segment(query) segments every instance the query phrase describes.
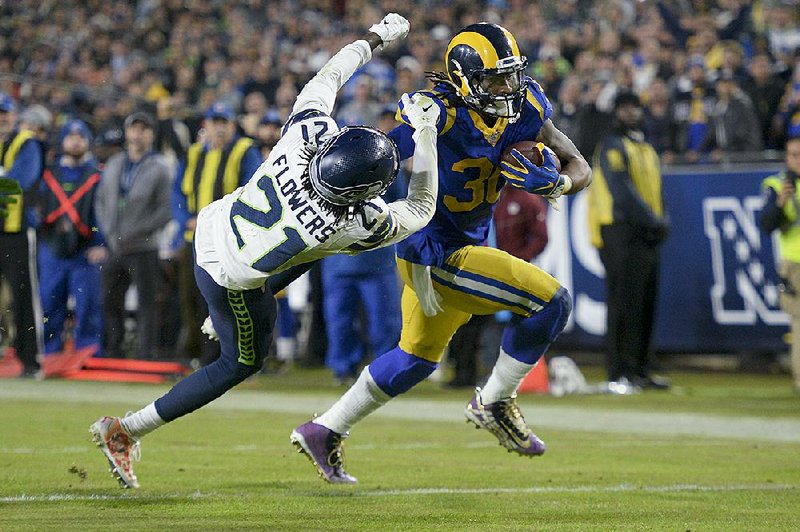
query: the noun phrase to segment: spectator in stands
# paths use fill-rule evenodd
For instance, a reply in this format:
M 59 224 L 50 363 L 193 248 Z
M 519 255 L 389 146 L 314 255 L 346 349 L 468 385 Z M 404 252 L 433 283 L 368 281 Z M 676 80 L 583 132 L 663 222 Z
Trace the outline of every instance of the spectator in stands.
M 93 151 L 99 166 L 102 167 L 110 158 L 124 149 L 124 132 L 121 128 L 113 127 L 100 131 L 95 138 L 95 143 Z
M 355 86 L 352 99 L 341 107 L 336 115 L 337 122 L 342 126 L 365 124 L 375 124 L 381 111 L 382 107 L 374 93 L 375 84 L 371 76 L 367 74 L 363 74 L 351 81 Z
M 606 273 L 608 380 L 612 382 L 649 388 L 664 389 L 670 386 L 669 380 L 651 373 L 651 341 L 657 296 L 659 265 L 659 247 L 666 237 L 668 224 L 664 213 L 661 194 L 661 174 L 658 156 L 641 131 L 642 109 L 639 98 L 631 92 L 622 92 L 616 98 L 614 108 L 614 125 L 612 133 L 598 146 L 593 165 L 594 179 L 590 188 L 588 218 L 592 243 L 598 248 Z
M 138 344 L 136 355 L 140 358 L 152 358 L 156 352 L 158 323 L 155 301 L 157 295 L 159 274 L 158 254 L 161 232 L 170 220 L 170 190 L 173 176 L 166 159 L 154 151 L 155 119 L 147 113 L 135 112 L 127 117 L 124 123 L 125 149 L 110 158 L 104 167 L 95 200 L 95 213 L 99 228 L 105 239 L 109 255 L 101 271 L 101 287 L 104 309 L 104 352 L 111 357 L 124 357 L 123 342 L 125 335 L 125 295 L 132 282 L 137 287 L 137 311 L 136 316 Z
M 179 165 L 172 191 L 172 212 L 179 225 L 179 230 L 183 237 L 179 277 L 184 345 L 179 349 L 186 357 L 199 359 L 200 364 L 206 365 L 214 361 L 219 355 L 219 343 L 211 341 L 202 334 L 200 328 L 208 314 L 207 306 L 196 285 L 193 270 L 193 238 L 197 213 L 205 206 L 244 185 L 260 166 L 263 158 L 251 138 L 239 136 L 236 131 L 235 115 L 231 107 L 219 101 L 207 109 L 204 120 L 205 140 L 196 142 L 189 147 L 186 157 Z
M 7 281 L 11 291 L 12 303 L 9 309 L 13 312 L 15 335 L 13 343 L 17 356 L 23 364 L 22 377 L 38 377 L 40 368 L 36 355 L 43 350 L 37 268 L 35 257 L 36 239 L 34 227 L 35 221 L 32 210 L 23 200 L 24 194 L 14 195 L 15 202 L 6 205 L 7 214 L 4 219 L 0 219 L 0 247 L 4 255 L 0 263 L 0 276 Z M 23 192 L 31 191 L 36 185 L 43 169 L 43 150 L 34 133 L 17 127 L 17 104 L 9 95 L 0 93 L 0 176 L 12 179 L 18 183 Z
M 256 138 L 258 128 L 263 117 L 267 116 L 268 107 L 266 98 L 262 92 L 258 91 L 252 91 L 244 96 L 244 112 L 239 120 L 239 124 L 245 135 Z
M 610 72 L 598 72 L 588 83 L 584 88 L 582 104 L 576 118 L 576 127 L 578 134 L 575 140 L 576 146 L 584 157 L 589 160 L 597 145 L 607 132 L 610 124 L 610 114 L 598 105 L 600 94 L 610 79 Z
M 272 148 L 276 145 L 280 138 L 282 124 L 276 116 L 267 113 L 261 119 L 256 130 L 255 139 L 263 160 L 266 160 L 271 152 Z
M 786 170 L 765 179 L 762 184 L 765 200 L 760 219 L 762 229 L 767 232 L 779 231 L 779 251 L 781 259 L 779 270 L 781 281 L 781 292 L 780 301 L 782 309 L 790 315 L 792 340 L 790 357 L 794 389 L 800 395 L 800 222 L 800 186 L 797 181 L 800 177 L 800 136 L 789 139 L 786 143 L 785 152 Z
M 19 121 L 20 129 L 31 131 L 39 142 L 45 145 L 49 140 L 49 136 L 53 121 L 52 114 L 47 108 L 39 104 L 34 104 L 22 111 L 19 116 Z
M 155 143 L 156 150 L 166 157 L 172 167 L 176 167 L 179 161 L 185 158 L 187 150 L 191 142 L 191 135 L 188 127 L 178 116 L 179 100 L 171 96 L 159 98 L 157 105 L 157 137 Z
M 776 126 L 784 138 L 792 138 L 800 136 L 800 56 L 793 70 L 793 76 L 787 86 L 779 108 L 779 112 L 776 118 Z
M 679 153 L 688 152 L 689 160 L 697 160 L 700 156 L 704 147 L 704 142 L 708 134 L 710 116 L 713 112 L 715 101 L 715 95 L 712 88 L 707 81 L 705 62 L 701 56 L 695 56 L 690 58 L 686 66 L 686 72 L 679 75 L 675 81 L 674 90 L 672 97 L 674 108 L 674 116 L 678 126 L 676 137 L 676 143 Z
M 553 123 L 566 135 L 570 138 L 576 139 L 579 137 L 578 124 L 578 115 L 581 104 L 581 91 L 582 89 L 580 79 L 576 76 L 568 76 L 564 80 L 560 87 L 557 100 L 553 104 L 554 111 L 552 118 Z
M 677 151 L 676 144 L 677 124 L 674 119 L 673 109 L 670 105 L 668 87 L 663 80 L 656 78 L 646 92 L 646 102 L 644 106 L 644 112 L 642 128 L 647 140 L 661 157 L 663 162 L 667 164 L 673 162 Z
M 773 75 L 771 63 L 768 54 L 760 53 L 751 59 L 749 65 L 749 80 L 742 86 L 752 102 L 760 125 L 761 135 L 766 147 L 774 149 L 780 147 L 780 132 L 774 129 L 774 118 L 777 114 L 781 99 L 784 93 L 784 85 L 780 79 Z
M 702 152 L 712 150 L 712 155 L 716 161 L 725 154 L 759 151 L 763 148 L 763 143 L 760 126 L 751 102 L 745 93 L 739 87 L 732 73 L 723 70 L 715 83 L 717 98 L 711 118 L 710 126 L 701 149 Z
M 61 128 L 58 160 L 46 168 L 39 189 L 42 219 L 39 231 L 38 261 L 40 276 L 40 290 L 44 320 L 45 354 L 53 354 L 64 350 L 68 298 L 74 298 L 74 321 L 72 337 L 74 349 L 92 348 L 96 351 L 100 350 L 102 338 L 102 300 L 100 292 L 100 264 L 106 259 L 107 253 L 101 233 L 97 231 L 94 210 L 95 193 L 100 179 L 100 172 L 90 151 L 91 133 L 86 122 L 76 119 L 68 122 Z

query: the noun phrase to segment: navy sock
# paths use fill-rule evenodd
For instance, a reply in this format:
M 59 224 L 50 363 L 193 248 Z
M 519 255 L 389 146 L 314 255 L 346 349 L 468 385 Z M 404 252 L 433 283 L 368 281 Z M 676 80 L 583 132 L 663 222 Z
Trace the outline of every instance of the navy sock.
M 430 375 L 436 368 L 438 364 L 415 356 L 404 351 L 398 347 L 380 356 L 368 366 L 371 375 L 375 383 L 390 397 L 394 397 L 407 391 Z

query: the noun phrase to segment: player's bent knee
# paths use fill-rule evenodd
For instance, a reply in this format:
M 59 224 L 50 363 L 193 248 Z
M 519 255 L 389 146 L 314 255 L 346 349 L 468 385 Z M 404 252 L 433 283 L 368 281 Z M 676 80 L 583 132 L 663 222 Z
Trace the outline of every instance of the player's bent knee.
M 369 371 L 375 383 L 390 397 L 394 397 L 407 391 L 430 375 L 436 368 L 438 364 L 407 353 L 398 347 L 379 357 L 369 365 Z
M 529 317 L 512 321 L 504 331 L 501 344 L 504 351 L 514 358 L 528 364 L 534 364 L 547 349 L 565 327 L 572 309 L 571 294 L 562 286 L 542 309 Z
M 566 326 L 567 322 L 572 311 L 572 301 L 571 296 L 566 288 L 562 287 L 559 289 L 546 307 L 552 315 L 554 315 L 553 327 L 551 335 L 551 343 Z
M 229 382 L 226 384 L 231 387 L 245 380 L 260 371 L 261 365 L 260 359 L 253 365 L 244 364 L 238 361 L 232 360 L 226 357 L 220 357 L 212 366 L 216 365 L 219 371 L 221 378 Z

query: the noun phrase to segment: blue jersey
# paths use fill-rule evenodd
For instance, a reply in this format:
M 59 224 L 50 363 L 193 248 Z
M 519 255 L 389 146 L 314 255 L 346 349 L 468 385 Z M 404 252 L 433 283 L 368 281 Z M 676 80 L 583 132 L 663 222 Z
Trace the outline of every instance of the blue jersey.
M 488 127 L 477 112 L 461 104 L 452 95 L 452 90 L 443 84 L 436 85 L 432 91 L 419 91 L 429 96 L 439 105 L 441 112 L 437 126 L 438 140 L 439 190 L 435 215 L 425 228 L 397 244 L 397 255 L 401 258 L 419 264 L 442 266 L 446 258 L 455 250 L 466 245 L 480 245 L 486 240 L 495 205 L 506 180 L 501 174 L 500 162 L 502 153 L 510 146 L 522 140 L 534 140 L 545 122 L 552 115 L 552 106 L 537 82 L 526 77 L 527 94 L 518 120 L 511 124 L 507 118 L 498 118 L 494 126 Z M 401 160 L 412 156 L 414 151 L 413 130 L 400 107 L 396 115 L 402 123 L 388 134 L 399 146 Z

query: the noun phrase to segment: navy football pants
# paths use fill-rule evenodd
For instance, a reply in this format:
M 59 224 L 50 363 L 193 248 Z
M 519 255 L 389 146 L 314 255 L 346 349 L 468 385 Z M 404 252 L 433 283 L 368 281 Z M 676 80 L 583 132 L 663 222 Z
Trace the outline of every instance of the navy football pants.
M 160 417 L 167 422 L 187 414 L 214 400 L 245 379 L 259 371 L 270 347 L 277 309 L 276 301 L 269 288 L 241 291 L 229 290 L 218 285 L 205 270 L 195 264 L 194 268 L 197 284 L 208 305 L 211 318 L 220 340 L 221 354 L 217 360 L 193 373 L 175 385 L 170 391 L 154 403 Z

